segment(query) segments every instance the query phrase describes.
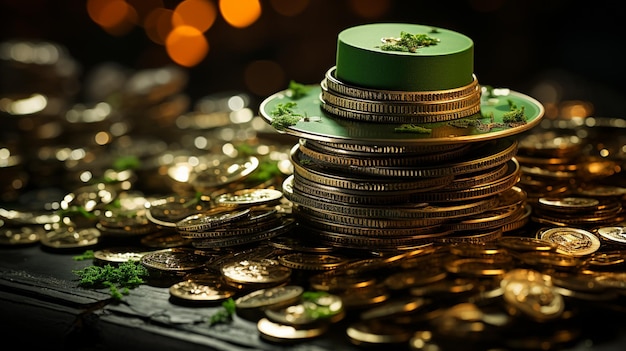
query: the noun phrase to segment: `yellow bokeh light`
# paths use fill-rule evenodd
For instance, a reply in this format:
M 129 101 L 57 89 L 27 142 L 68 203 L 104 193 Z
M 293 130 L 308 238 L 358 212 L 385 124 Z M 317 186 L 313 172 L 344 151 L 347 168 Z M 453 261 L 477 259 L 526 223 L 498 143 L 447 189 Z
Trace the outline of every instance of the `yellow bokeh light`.
M 186 25 L 194 27 L 202 32 L 206 32 L 213 24 L 217 16 L 217 9 L 213 2 L 208 0 L 184 0 L 175 7 L 174 11 L 178 16 L 173 17 L 173 25 L 176 26 Z
M 209 44 L 203 33 L 196 28 L 184 25 L 182 26 L 175 27 L 168 36 L 165 44 L 167 52 L 171 59 L 178 64 L 185 67 L 193 67 L 203 60 L 206 56 L 209 50 Z
M 249 26 L 258 20 L 262 13 L 261 5 L 259 0 L 219 0 L 219 9 L 222 16 L 227 23 L 236 28 L 244 28 Z

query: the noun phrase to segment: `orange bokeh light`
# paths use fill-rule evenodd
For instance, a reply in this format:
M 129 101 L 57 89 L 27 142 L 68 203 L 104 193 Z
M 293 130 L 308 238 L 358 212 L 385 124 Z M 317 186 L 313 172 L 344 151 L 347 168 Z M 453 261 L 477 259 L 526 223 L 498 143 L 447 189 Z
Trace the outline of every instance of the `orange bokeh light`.
M 103 28 L 104 30 L 113 35 L 122 35 L 126 34 L 137 24 L 138 16 L 134 8 L 126 2 L 122 0 L 88 0 L 86 5 L 88 14 L 92 20 Z
M 213 2 L 208 0 L 184 0 L 175 7 L 174 12 L 178 15 L 173 18 L 173 25 L 175 26 L 186 25 L 194 27 L 202 32 L 206 32 L 213 24 L 217 16 L 217 9 Z
M 144 21 L 144 29 L 149 39 L 154 42 L 160 45 L 164 45 L 167 37 L 173 28 L 173 21 L 174 11 L 163 8 L 156 8 L 147 15 Z
M 167 37 L 165 43 L 165 47 L 168 54 L 171 59 L 178 64 L 185 67 L 193 67 L 203 60 L 206 56 L 209 50 L 209 45 L 208 41 L 200 30 L 191 26 L 183 25 L 174 28 Z
M 219 0 L 219 8 L 222 16 L 227 23 L 236 28 L 244 28 L 249 26 L 259 19 L 262 11 L 260 1 L 258 0 Z

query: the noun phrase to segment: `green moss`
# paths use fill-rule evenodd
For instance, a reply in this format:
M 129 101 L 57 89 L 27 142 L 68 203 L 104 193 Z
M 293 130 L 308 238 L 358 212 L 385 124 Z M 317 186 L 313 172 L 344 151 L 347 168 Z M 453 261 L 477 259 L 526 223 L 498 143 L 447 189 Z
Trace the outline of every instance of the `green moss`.
M 144 278 L 148 277 L 148 272 L 146 268 L 137 261 L 127 261 L 115 266 L 108 264 L 101 266 L 92 265 L 80 270 L 75 270 L 72 272 L 79 277 L 79 285 L 84 287 L 97 288 L 101 288 L 108 287 L 113 298 L 118 300 L 122 299 L 122 296 L 128 294 L 130 289 L 138 286 L 144 283 Z
M 272 117 L 271 125 L 278 130 L 283 130 L 288 127 L 294 125 L 301 120 L 304 116 L 300 114 L 294 112 L 293 110 L 298 104 L 294 102 L 287 102 L 285 103 L 278 103 L 275 107 L 270 113 Z
M 386 51 L 416 52 L 419 48 L 428 46 L 435 45 L 439 42 L 439 39 L 433 38 L 425 34 L 412 34 L 405 32 L 401 32 L 401 35 L 399 39 L 385 39 L 386 41 L 385 45 L 380 46 L 381 50 Z
M 394 129 L 395 132 L 411 133 L 430 134 L 432 131 L 432 129 L 426 128 L 418 125 L 412 124 L 402 124 L 401 126 Z

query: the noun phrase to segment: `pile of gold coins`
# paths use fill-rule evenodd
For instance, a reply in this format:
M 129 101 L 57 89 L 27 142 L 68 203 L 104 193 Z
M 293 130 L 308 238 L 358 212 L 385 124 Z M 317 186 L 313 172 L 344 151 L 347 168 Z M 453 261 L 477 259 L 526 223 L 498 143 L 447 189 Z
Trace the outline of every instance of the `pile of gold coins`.
M 3 101 L 1 119 L 11 127 L 2 133 L 0 172 L 11 182 L 2 184 L 4 205 L 0 206 L 0 245 L 12 250 L 39 244 L 49 253 L 94 250 L 94 265 L 137 261 L 150 271 L 149 284 L 168 289 L 172 304 L 218 308 L 223 301 L 235 300 L 237 318 L 254 323 L 262 340 L 271 344 L 318 343 L 325 338 L 357 348 L 375 347 L 418 350 L 481 349 L 559 350 L 614 331 L 605 323 L 611 315 L 623 319 L 626 290 L 626 227 L 623 206 L 626 200 L 626 158 L 625 121 L 617 119 L 554 121 L 521 136 L 455 143 L 396 143 L 389 145 L 303 138 L 290 139 L 265 129 L 265 121 L 245 118 L 251 111 L 224 108 L 233 101 L 246 102 L 238 95 L 208 99 L 185 114 L 184 75 L 170 68 L 131 73 L 106 67 L 121 80 L 112 87 L 90 86 L 92 92 L 121 91 L 123 95 L 91 96 L 111 103 L 71 104 L 68 96 L 53 96 L 54 84 L 45 84 L 48 102 L 63 98 L 64 104 L 51 104 L 30 114 L 18 115 L 19 102 L 42 102 L 38 95 L 23 94 L 27 87 Z M 347 109 L 337 97 L 351 93 L 332 80 L 332 70 L 324 83 L 325 98 Z M 471 112 L 477 86 L 471 85 L 461 95 Z M 49 72 L 62 62 L 28 70 Z M 378 104 L 369 101 L 356 107 L 369 109 Z M 49 110 L 63 105 L 67 114 Z M 62 77 L 54 82 L 74 81 L 75 77 Z M 33 50 L 51 49 L 44 45 L 32 45 Z
M 519 166 L 514 157 L 518 142 L 512 138 L 471 144 L 419 147 L 397 147 L 394 153 L 372 151 L 372 147 L 353 145 L 352 150 L 344 146 L 306 140 L 300 143 L 292 152 L 294 175 L 283 184 L 285 196 L 297 205 L 294 210 L 301 225 L 325 243 L 347 248 L 372 248 L 385 251 L 396 251 L 431 242 L 479 241 L 502 235 L 502 229 L 515 228 L 527 221 L 527 212 L 524 206 L 524 193 L 513 189 L 520 176 Z

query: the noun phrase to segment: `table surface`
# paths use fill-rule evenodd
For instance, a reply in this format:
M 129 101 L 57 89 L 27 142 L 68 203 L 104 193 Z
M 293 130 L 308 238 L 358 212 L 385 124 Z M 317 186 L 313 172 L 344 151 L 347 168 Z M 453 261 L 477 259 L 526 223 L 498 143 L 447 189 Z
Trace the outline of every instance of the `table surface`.
M 113 300 L 107 289 L 86 289 L 78 286 L 78 276 L 73 272 L 92 264 L 91 260 L 75 260 L 76 252 L 51 252 L 38 245 L 16 247 L 0 247 L 0 311 L 2 316 L 0 328 L 3 334 L 25 347 L 30 346 L 44 346 L 49 349 L 82 350 L 104 350 L 131 346 L 135 350 L 152 350 L 170 348 L 190 350 L 288 350 L 316 351 L 327 350 L 360 350 L 348 341 L 341 323 L 321 337 L 287 345 L 272 343 L 260 338 L 255 323 L 234 315 L 232 322 L 210 326 L 205 322 L 221 306 L 184 306 L 171 301 L 168 287 L 142 285 L 132 290 L 119 301 Z M 626 326 L 623 319 L 609 317 L 601 309 L 581 328 L 585 335 L 568 350 L 611 350 L 626 345 Z

